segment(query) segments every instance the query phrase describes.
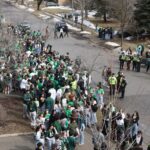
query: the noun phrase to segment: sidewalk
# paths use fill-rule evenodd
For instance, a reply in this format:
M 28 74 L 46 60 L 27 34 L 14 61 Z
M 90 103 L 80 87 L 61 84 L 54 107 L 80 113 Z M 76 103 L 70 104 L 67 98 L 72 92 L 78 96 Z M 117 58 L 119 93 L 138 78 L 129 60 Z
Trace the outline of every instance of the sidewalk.
M 33 134 L 29 134 L 31 135 L 21 135 L 17 136 L 16 134 L 16 136 L 0 137 L 0 147 L 1 147 L 0 149 L 3 150 L 34 150 L 35 148 L 33 137 Z M 81 146 L 77 146 L 77 150 L 93 150 L 92 140 L 91 139 L 91 135 L 89 135 L 89 134 L 85 132 L 85 144 Z M 47 150 L 46 148 L 45 150 Z

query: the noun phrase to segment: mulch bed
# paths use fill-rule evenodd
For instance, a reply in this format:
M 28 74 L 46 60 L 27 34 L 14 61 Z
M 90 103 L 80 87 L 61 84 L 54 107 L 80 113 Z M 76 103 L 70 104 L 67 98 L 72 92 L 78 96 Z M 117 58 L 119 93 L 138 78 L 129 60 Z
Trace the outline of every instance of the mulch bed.
M 25 119 L 23 119 L 22 114 L 22 102 L 21 98 L 16 97 L 14 96 L 0 95 L 0 104 L 4 111 L 3 110 L 2 113 L 0 109 L 0 113 L 3 114 L 5 115 L 3 116 L 0 115 L 0 123 L 1 121 L 0 128 L 0 135 L 4 134 L 21 133 L 27 132 L 31 132 L 33 131 L 30 126 L 29 120 Z

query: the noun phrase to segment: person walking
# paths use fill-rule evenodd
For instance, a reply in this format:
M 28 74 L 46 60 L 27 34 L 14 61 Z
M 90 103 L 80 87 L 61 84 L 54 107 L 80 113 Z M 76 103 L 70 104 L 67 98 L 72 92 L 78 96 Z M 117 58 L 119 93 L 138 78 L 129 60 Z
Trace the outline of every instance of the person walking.
M 63 38 L 64 37 L 63 32 L 64 34 L 63 28 L 60 28 L 60 34 L 59 38 Z

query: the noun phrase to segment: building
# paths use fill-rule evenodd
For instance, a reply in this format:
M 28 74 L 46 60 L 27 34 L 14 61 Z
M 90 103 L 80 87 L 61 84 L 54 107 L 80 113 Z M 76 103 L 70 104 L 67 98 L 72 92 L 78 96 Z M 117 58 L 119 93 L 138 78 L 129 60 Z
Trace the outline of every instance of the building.
M 70 5 L 72 1 L 73 0 L 58 0 L 59 5 Z

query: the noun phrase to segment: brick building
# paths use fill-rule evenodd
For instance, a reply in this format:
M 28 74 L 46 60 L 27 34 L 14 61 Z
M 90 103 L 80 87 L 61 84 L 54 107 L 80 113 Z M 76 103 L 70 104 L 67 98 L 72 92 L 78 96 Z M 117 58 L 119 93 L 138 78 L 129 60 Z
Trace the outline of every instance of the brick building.
M 72 0 L 58 0 L 59 5 L 70 5 Z

